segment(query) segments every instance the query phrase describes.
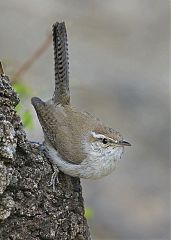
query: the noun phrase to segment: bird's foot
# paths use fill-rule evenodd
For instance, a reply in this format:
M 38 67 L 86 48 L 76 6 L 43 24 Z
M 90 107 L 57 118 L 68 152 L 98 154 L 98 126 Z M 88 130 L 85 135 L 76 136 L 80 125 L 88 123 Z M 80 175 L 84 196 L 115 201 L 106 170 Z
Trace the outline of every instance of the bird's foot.
M 49 182 L 48 186 L 52 186 L 53 191 L 54 193 L 56 189 L 55 188 L 55 183 L 59 184 L 57 183 L 59 183 L 58 176 L 59 170 L 56 164 L 53 164 L 52 160 L 51 162 L 51 158 L 48 153 L 48 148 L 47 150 L 45 143 L 44 145 L 44 141 L 43 143 L 36 142 L 32 142 L 30 143 L 37 144 L 38 144 L 40 149 L 46 157 L 50 162 L 51 166 L 52 164 L 53 173 L 51 177 L 50 184 Z
M 54 163 L 52 166 L 53 170 L 53 174 L 52 174 L 50 182 L 48 186 L 52 186 L 53 192 L 57 191 L 56 190 L 55 185 L 56 182 L 58 184 L 59 183 L 58 176 L 59 170 L 56 164 L 55 166 Z
M 30 143 L 38 145 L 40 150 L 43 152 L 45 152 L 45 147 L 44 142 L 42 143 L 34 141 L 30 141 Z

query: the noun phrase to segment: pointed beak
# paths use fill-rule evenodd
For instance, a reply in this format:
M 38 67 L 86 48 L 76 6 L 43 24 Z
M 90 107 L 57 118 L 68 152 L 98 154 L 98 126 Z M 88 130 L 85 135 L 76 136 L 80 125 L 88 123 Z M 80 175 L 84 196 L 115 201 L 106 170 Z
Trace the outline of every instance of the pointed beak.
M 124 140 L 122 140 L 118 142 L 118 145 L 123 146 L 130 146 L 132 145 L 128 142 Z

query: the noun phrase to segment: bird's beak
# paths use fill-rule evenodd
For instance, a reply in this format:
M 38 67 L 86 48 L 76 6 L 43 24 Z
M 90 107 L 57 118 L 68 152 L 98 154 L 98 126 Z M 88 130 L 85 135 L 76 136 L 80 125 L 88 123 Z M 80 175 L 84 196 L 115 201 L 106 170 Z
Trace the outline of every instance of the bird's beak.
M 132 145 L 128 142 L 124 140 L 122 140 L 118 142 L 118 145 L 121 146 L 130 146 Z

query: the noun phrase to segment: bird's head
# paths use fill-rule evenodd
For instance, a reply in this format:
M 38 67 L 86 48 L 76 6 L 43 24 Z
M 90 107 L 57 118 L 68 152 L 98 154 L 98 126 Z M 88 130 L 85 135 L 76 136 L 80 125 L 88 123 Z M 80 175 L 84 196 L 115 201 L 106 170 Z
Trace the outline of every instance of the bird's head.
M 106 158 L 110 157 L 114 159 L 114 160 L 118 160 L 121 158 L 125 146 L 131 146 L 131 144 L 123 139 L 122 135 L 118 132 L 111 128 L 105 127 L 102 125 L 89 132 L 83 142 L 84 143 L 86 152 L 90 155 L 96 157 L 102 157 Z

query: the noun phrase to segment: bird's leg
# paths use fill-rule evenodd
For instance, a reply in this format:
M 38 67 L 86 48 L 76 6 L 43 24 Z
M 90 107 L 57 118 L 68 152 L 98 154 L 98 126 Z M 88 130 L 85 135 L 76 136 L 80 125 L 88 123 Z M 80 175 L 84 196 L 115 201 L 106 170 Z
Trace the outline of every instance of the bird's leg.
M 42 143 L 35 141 L 30 141 L 31 145 L 32 144 L 40 145 L 39 146 L 42 151 L 44 150 L 44 143 Z M 42 148 L 43 149 L 41 149 L 41 148 Z
M 52 186 L 53 192 L 55 192 L 55 183 L 59 184 L 57 183 L 59 183 L 58 176 L 59 170 L 56 164 L 53 163 L 55 162 L 53 162 L 51 157 L 49 153 L 49 151 L 44 141 L 43 143 L 40 147 L 40 148 L 46 157 L 49 161 L 52 167 L 53 173 L 51 177 L 51 178 L 50 182 L 48 186 Z
M 45 146 L 43 141 L 42 143 L 34 141 L 30 141 L 31 145 L 32 144 L 38 145 L 40 151 L 44 153 L 42 154 L 46 154 L 46 151 Z
M 58 176 L 59 170 L 56 164 L 52 164 L 53 172 L 52 177 L 51 175 L 51 179 L 49 185 L 50 186 L 52 186 L 53 190 L 54 193 L 55 191 L 55 183 L 59 184 L 57 183 L 59 183 Z
M 55 191 L 55 183 L 59 184 L 57 183 L 59 183 L 58 176 L 59 170 L 56 164 L 53 163 L 55 162 L 53 162 L 49 153 L 49 151 L 44 141 L 43 143 L 42 143 L 31 141 L 32 144 L 36 144 L 40 146 L 39 147 L 40 151 L 44 154 L 49 161 L 52 167 L 53 173 L 51 177 L 51 178 L 50 182 L 48 186 L 52 186 L 53 190 L 54 193 Z

